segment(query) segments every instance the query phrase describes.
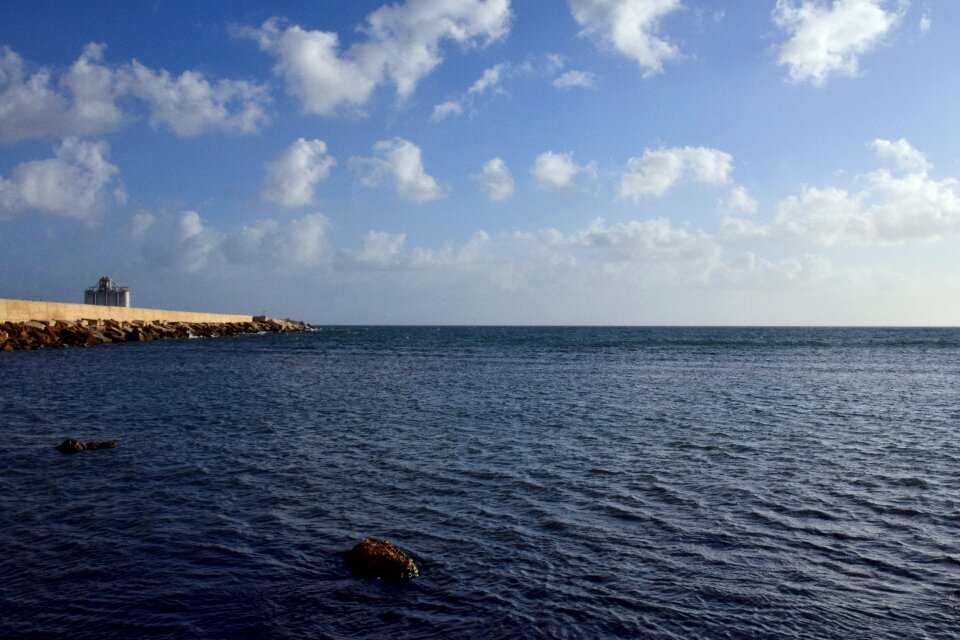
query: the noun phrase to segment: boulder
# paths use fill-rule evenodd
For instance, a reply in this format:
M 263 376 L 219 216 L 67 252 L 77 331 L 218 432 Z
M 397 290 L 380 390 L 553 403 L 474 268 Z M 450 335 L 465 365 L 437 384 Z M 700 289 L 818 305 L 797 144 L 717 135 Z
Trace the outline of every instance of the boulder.
M 346 558 L 348 568 L 354 573 L 361 576 L 391 579 L 407 579 L 419 576 L 419 572 L 415 563 L 402 548 L 386 540 L 369 538 L 360 542 L 348 552 Z
M 74 439 L 67 439 L 55 448 L 62 453 L 76 453 L 85 450 L 85 445 L 84 443 Z

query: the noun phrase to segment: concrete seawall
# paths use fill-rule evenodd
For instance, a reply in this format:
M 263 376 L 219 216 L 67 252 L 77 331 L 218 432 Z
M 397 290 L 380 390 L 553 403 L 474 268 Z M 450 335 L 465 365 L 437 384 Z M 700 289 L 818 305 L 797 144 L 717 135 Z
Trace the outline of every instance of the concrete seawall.
M 131 307 L 127 308 L 65 303 L 10 299 L 0 299 L 0 323 L 7 322 L 48 321 L 54 320 L 75 321 L 83 319 L 110 320 L 121 322 L 143 321 L 148 322 L 219 323 L 250 323 L 254 318 L 250 315 L 222 314 L 161 310 Z

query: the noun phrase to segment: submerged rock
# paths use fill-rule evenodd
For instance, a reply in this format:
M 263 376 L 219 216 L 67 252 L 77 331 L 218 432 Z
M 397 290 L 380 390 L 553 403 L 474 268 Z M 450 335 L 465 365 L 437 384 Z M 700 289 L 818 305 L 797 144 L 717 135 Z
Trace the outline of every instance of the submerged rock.
M 347 566 L 353 573 L 366 577 L 374 577 L 390 579 L 406 579 L 419 576 L 419 572 L 415 563 L 402 548 L 386 540 L 368 538 L 354 546 L 347 554 Z
M 55 448 L 62 453 L 76 453 L 84 450 L 88 450 L 110 448 L 116 448 L 117 444 L 115 440 L 103 441 L 79 441 L 75 439 L 66 439 Z

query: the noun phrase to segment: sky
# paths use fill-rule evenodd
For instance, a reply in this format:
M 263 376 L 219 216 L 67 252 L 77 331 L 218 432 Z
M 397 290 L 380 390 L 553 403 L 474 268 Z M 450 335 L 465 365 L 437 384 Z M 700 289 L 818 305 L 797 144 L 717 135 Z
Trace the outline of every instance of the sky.
M 318 324 L 821 325 L 959 325 L 960 313 L 960 3 L 948 0 L 493 0 L 145 2 L 37 1 L 7 5 L 0 27 L 0 297 L 82 302 L 83 290 L 105 275 L 130 288 L 133 306 L 293 317 Z

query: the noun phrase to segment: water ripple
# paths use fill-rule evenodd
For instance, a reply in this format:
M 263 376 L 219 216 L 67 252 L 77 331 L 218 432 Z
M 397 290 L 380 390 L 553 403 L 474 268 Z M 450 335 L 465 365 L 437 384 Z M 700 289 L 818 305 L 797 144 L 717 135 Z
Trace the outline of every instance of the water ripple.
M 29 638 L 380 638 L 952 638 L 960 611 L 960 473 L 960 446 L 957 442 L 960 332 L 954 330 L 710 329 L 468 329 L 406 328 L 329 328 L 313 333 L 0 354 L 0 407 L 5 447 L 0 450 L 0 637 Z M 366 535 L 386 537 L 412 551 L 423 577 L 405 584 L 356 579 L 345 570 L 343 552 Z M 120 448 L 63 457 L 51 448 L 64 437 L 120 440 Z

